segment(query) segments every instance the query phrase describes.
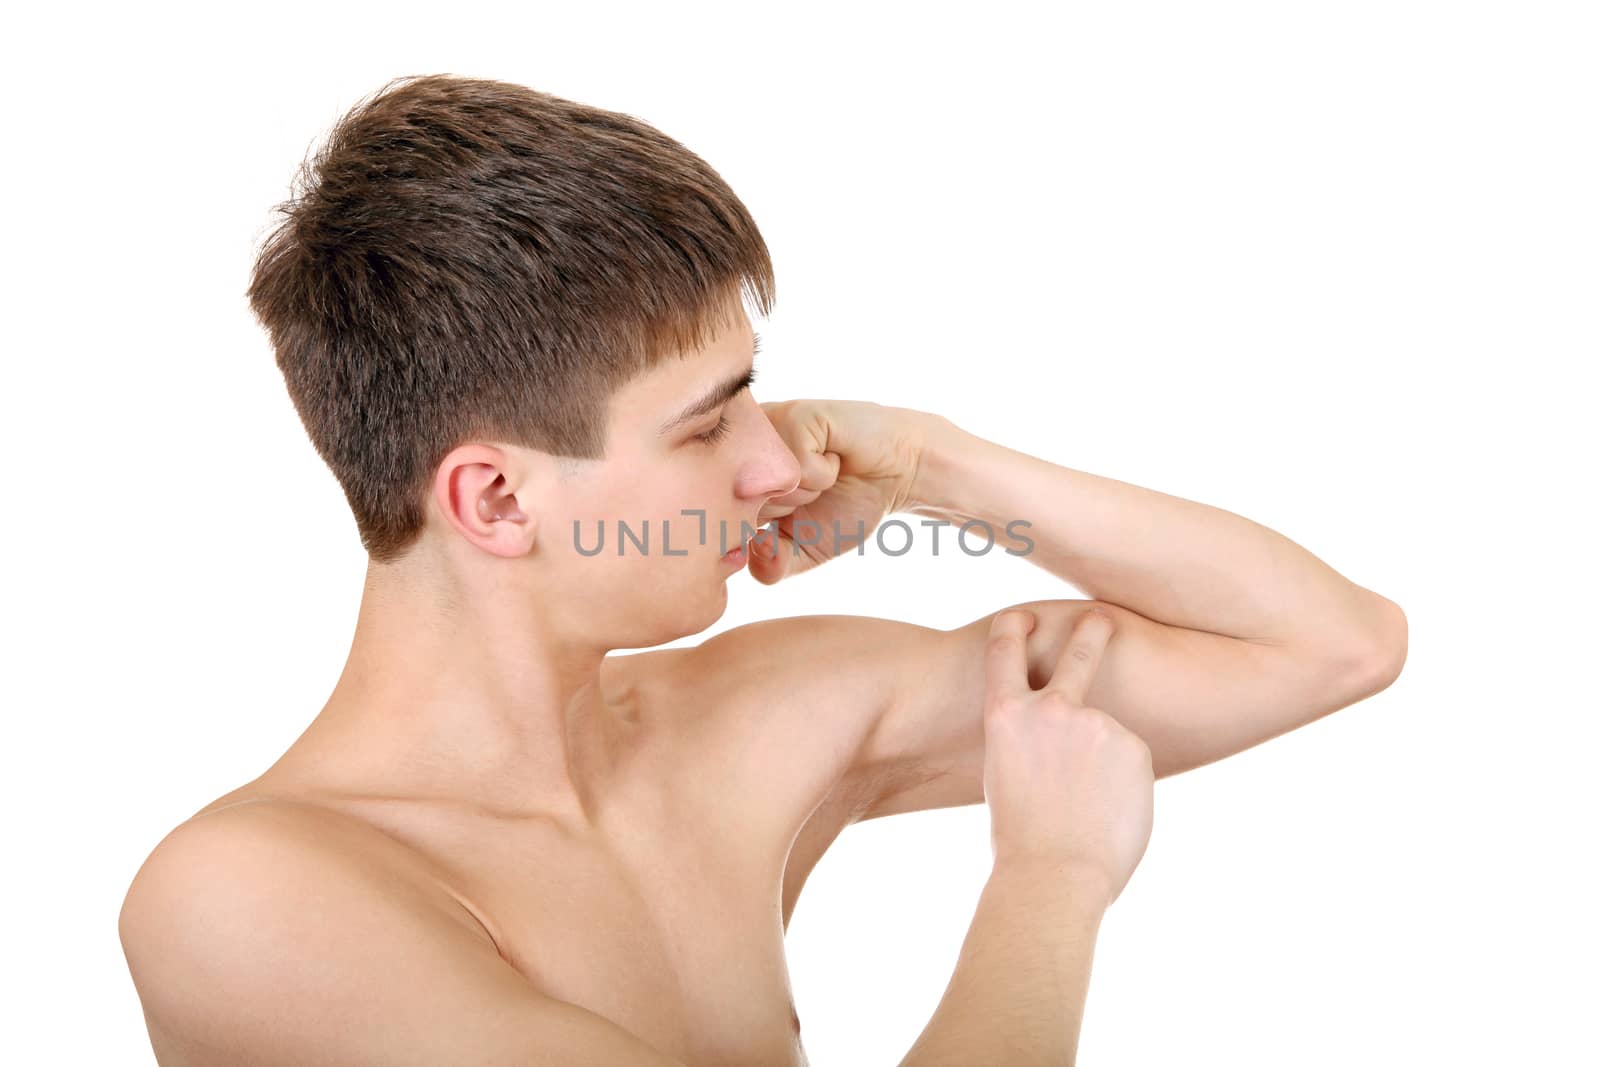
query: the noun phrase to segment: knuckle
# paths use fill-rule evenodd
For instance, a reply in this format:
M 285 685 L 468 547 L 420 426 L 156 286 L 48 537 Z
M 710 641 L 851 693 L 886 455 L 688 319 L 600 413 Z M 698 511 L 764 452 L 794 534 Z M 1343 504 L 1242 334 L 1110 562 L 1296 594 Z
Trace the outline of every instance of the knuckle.
M 1149 765 L 1153 759 L 1148 744 L 1138 735 L 1125 729 L 1121 733 L 1121 744 L 1128 757 L 1135 760 L 1143 765 Z
M 1116 720 L 1102 710 L 1084 705 L 1078 706 L 1079 718 L 1085 729 L 1091 732 L 1094 737 L 1101 739 L 1109 737 L 1119 729 L 1119 725 Z
M 1047 689 L 1037 695 L 1037 701 L 1040 707 L 1046 710 L 1064 712 L 1072 710 L 1075 706 L 1070 697 L 1065 693 L 1058 690 Z
M 1009 718 L 1014 717 L 1020 713 L 1025 703 L 1019 698 L 1011 695 L 995 696 L 986 702 L 985 709 L 990 717 L 1001 718 Z

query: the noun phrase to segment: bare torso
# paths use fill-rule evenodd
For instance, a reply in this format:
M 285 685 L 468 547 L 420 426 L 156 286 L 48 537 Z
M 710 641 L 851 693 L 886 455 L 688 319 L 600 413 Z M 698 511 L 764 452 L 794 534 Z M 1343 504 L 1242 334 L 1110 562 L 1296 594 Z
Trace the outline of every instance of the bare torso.
M 604 684 L 636 687 L 648 724 L 626 754 L 628 772 L 589 826 L 535 815 L 507 816 L 445 801 L 408 798 L 402 780 L 360 793 L 328 787 L 319 763 L 290 752 L 265 774 L 195 813 L 210 817 L 235 804 L 273 804 L 324 831 L 340 834 L 389 877 L 412 881 L 453 897 L 503 959 L 543 993 L 603 1015 L 665 1053 L 694 1064 L 805 1065 L 784 951 L 784 933 L 800 887 L 822 853 L 862 805 L 841 782 L 835 744 L 804 755 L 775 723 L 796 721 L 771 693 L 752 688 L 750 671 L 719 671 L 692 650 L 660 650 L 607 659 Z

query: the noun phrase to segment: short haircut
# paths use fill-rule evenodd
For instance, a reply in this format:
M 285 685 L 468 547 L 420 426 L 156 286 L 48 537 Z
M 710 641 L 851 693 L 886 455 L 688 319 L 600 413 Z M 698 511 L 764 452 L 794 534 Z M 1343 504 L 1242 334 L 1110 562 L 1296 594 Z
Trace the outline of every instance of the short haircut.
M 290 397 L 311 441 L 348 497 L 363 546 L 374 561 L 391 562 L 403 557 L 420 535 L 431 476 L 450 449 L 471 440 L 513 444 L 572 459 L 603 459 L 611 398 L 616 389 L 669 357 L 698 351 L 732 319 L 741 293 L 748 293 L 762 316 L 770 316 L 775 286 L 768 248 L 746 208 L 712 167 L 682 145 L 638 119 L 505 82 L 434 75 L 397 78 L 350 109 L 302 164 L 255 263 L 246 295 L 273 348 Z

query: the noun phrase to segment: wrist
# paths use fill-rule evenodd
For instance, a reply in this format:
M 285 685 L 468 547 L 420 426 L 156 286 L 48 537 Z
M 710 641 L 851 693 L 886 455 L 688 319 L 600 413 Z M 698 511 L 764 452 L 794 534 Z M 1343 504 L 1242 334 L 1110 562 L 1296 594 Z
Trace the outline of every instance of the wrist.
M 1109 874 L 1102 869 L 1084 861 L 1036 856 L 1001 854 L 996 857 L 991 870 L 991 881 L 1034 886 L 1063 894 L 1086 912 L 1105 912 L 1117 895 Z
M 945 518 L 975 518 L 967 513 L 963 486 L 969 482 L 971 476 L 966 469 L 973 455 L 983 443 L 981 439 L 963 430 L 944 416 L 928 413 L 921 413 L 921 445 L 908 490 L 905 511 Z

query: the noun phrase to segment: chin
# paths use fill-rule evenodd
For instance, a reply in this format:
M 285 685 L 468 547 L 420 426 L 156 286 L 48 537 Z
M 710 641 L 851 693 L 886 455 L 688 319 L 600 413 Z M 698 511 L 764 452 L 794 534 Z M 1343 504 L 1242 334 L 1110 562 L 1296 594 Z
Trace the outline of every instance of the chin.
M 729 601 L 728 586 L 732 576 L 722 572 L 710 585 L 708 598 L 696 601 L 704 606 L 695 622 L 695 627 L 691 632 L 698 633 L 714 624 L 725 614 Z M 694 602 L 686 599 L 685 603 Z
M 701 633 L 713 625 L 725 614 L 728 603 L 727 581 L 712 577 L 693 589 L 680 589 L 649 605 L 640 605 L 635 618 L 642 623 L 648 618 L 647 624 L 652 636 L 651 645 L 657 645 Z M 671 605 L 671 611 L 648 616 L 645 609 L 659 605 Z

